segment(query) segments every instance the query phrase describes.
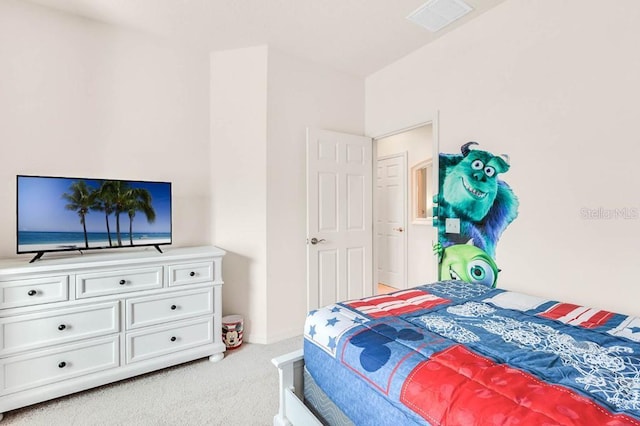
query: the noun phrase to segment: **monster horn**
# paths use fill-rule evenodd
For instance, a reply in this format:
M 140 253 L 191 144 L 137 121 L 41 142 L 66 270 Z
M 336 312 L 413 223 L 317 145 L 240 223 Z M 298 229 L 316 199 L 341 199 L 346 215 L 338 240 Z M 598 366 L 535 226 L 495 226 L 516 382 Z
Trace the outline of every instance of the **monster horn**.
M 500 154 L 500 158 L 501 156 L 505 161 L 507 165 L 510 165 L 510 159 L 509 155 L 505 154 Z
M 476 142 L 472 141 L 470 141 L 461 146 L 461 152 L 464 157 L 466 157 L 472 149 L 468 148 L 472 145 L 480 145 Z

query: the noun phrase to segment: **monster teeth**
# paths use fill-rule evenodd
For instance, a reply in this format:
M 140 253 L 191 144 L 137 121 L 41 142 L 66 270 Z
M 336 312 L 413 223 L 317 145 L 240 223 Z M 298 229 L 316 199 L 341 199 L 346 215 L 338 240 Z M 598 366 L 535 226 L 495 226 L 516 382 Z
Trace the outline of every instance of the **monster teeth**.
M 451 268 L 449 270 L 450 276 L 452 280 L 460 280 L 460 278 L 456 272 Z
M 482 198 L 484 198 L 487 194 L 487 193 L 480 191 L 472 187 L 463 179 L 462 180 L 463 184 L 465 188 L 466 189 L 471 193 L 477 197 Z

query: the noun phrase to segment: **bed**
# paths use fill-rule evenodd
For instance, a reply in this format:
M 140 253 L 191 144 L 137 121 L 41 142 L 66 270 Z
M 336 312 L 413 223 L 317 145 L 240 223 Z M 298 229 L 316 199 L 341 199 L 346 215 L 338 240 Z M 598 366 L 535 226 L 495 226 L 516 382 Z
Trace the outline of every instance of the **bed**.
M 388 294 L 334 304 L 309 312 L 305 324 L 303 349 L 272 360 L 280 373 L 280 406 L 273 425 L 355 424 L 360 425 L 640 425 L 640 318 L 457 281 L 443 281 Z

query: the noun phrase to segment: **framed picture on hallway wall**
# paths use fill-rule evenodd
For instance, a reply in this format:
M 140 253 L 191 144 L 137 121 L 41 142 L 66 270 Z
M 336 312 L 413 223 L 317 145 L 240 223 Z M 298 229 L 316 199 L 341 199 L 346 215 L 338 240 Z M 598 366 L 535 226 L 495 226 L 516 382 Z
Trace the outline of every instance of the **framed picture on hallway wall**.
M 411 208 L 412 214 L 411 219 L 413 224 L 418 224 L 431 225 L 432 221 L 433 201 L 433 195 L 431 187 L 431 181 L 433 174 L 433 166 L 432 159 L 427 159 L 415 165 L 411 168 L 412 196 L 412 203 Z

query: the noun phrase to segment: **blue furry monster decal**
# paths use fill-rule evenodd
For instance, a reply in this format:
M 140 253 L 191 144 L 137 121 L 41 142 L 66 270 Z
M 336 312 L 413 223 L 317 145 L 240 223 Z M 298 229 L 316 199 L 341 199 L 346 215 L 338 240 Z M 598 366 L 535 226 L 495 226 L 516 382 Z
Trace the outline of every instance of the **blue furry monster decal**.
M 460 154 L 439 154 L 439 193 L 436 200 L 437 204 L 435 225 L 438 229 L 438 241 L 434 246 L 434 250 L 438 256 L 440 265 L 439 274 L 440 279 L 455 279 L 470 283 L 481 283 L 495 288 L 499 270 L 496 265 L 495 254 L 497 243 L 503 232 L 518 215 L 519 201 L 509 185 L 497 177 L 509 171 L 510 167 L 507 155 L 495 155 L 487 151 L 470 148 L 478 142 L 469 142 L 462 145 Z M 446 233 L 446 222 L 447 218 L 458 218 L 460 223 L 460 233 Z
M 461 146 L 461 154 L 439 154 L 439 171 L 440 189 L 438 199 L 438 215 L 439 241 L 444 248 L 456 244 L 466 244 L 470 242 L 493 258 L 498 240 L 505 229 L 517 216 L 519 202 L 509 185 L 497 177 L 501 174 L 506 173 L 510 167 L 507 156 L 497 156 L 489 152 L 470 148 L 473 144 L 478 146 L 477 142 L 469 142 Z M 460 234 L 450 234 L 445 232 L 445 218 L 460 218 Z
M 371 372 L 377 371 L 389 361 L 391 354 L 391 349 L 385 345 L 392 342 L 397 339 L 411 341 L 421 340 L 423 335 L 411 329 L 404 329 L 398 330 L 386 324 L 379 324 L 370 329 L 356 335 L 350 340 L 351 344 L 364 349 L 360 355 L 360 362 L 362 366 L 366 371 Z

